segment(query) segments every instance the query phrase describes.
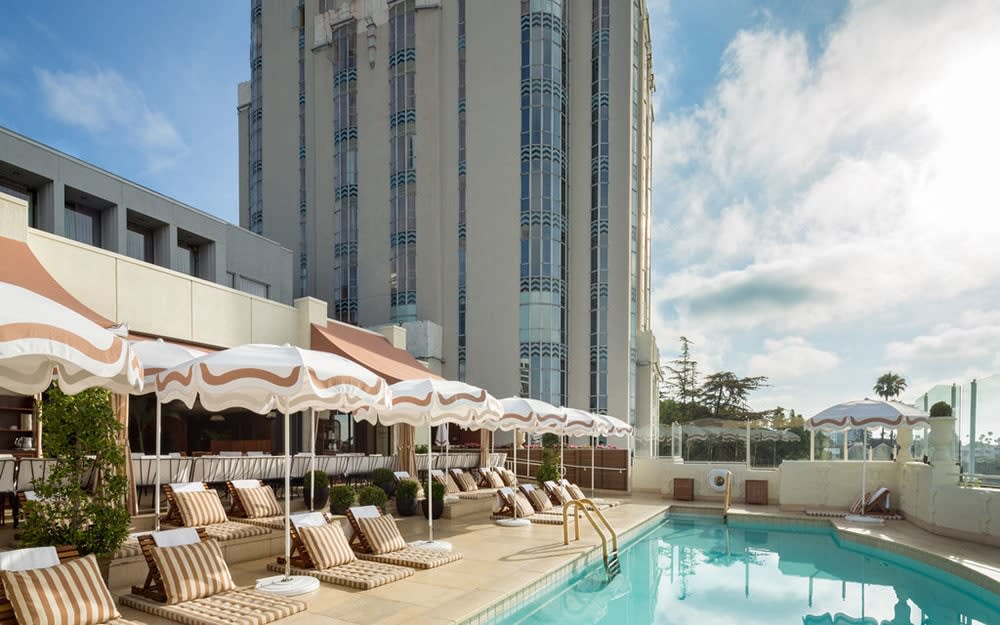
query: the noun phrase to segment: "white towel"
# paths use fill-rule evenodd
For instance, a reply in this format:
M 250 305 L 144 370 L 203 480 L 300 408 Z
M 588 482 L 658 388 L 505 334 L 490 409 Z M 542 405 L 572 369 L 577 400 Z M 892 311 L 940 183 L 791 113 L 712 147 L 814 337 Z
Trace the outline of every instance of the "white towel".
M 410 478 L 410 474 L 408 472 L 404 471 L 396 471 L 395 470 L 394 475 L 397 479 L 401 480 Z
M 376 506 L 360 506 L 356 507 L 351 507 L 350 510 L 356 519 L 369 518 L 378 518 L 381 514 Z
M 200 543 L 200 538 L 195 528 L 178 528 L 180 529 L 167 530 L 155 532 L 151 534 L 155 544 L 159 547 L 169 547 Z
M 290 516 L 291 521 L 296 528 L 305 527 L 321 527 L 326 525 L 326 520 L 321 512 L 311 512 L 296 514 Z
M 260 487 L 260 481 L 256 479 L 243 479 L 241 480 L 232 480 L 232 484 L 234 488 L 239 489 L 251 489 Z
M 186 483 L 171 483 L 170 486 L 174 492 L 197 492 L 205 490 L 202 482 L 188 482 Z
M 0 552 L 0 570 L 17 571 L 31 570 L 51 567 L 60 564 L 56 548 L 51 546 L 27 548 L 4 552 Z

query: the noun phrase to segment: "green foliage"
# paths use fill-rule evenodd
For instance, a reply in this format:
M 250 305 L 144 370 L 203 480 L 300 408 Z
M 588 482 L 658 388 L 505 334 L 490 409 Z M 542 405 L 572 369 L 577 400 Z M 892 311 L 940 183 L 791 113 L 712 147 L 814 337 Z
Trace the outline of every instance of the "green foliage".
M 395 479 L 393 471 L 387 468 L 381 467 L 373 470 L 370 475 L 371 482 L 378 485 L 385 484 L 389 484 L 394 483 Z
M 422 454 L 426 454 L 428 453 L 428 449 L 427 445 L 421 444 L 417 444 L 419 445 L 415 445 L 415 454 L 419 455 Z
M 932 405 L 929 412 L 931 417 L 949 417 L 953 415 L 951 405 L 944 401 L 939 401 Z
M 445 485 L 433 480 L 431 487 L 432 489 L 432 497 L 434 502 L 443 502 L 446 493 L 446 489 Z
M 330 500 L 331 512 L 338 514 L 342 513 L 355 504 L 357 494 L 352 486 L 345 484 L 336 484 L 330 490 Z
M 74 396 L 65 395 L 54 384 L 47 394 L 40 419 L 44 429 L 47 455 L 58 459 L 45 478 L 33 484 L 39 500 L 32 502 L 22 533 L 23 542 L 29 546 L 60 545 L 69 544 L 76 545 L 81 553 L 111 554 L 126 540 L 131 519 L 125 504 L 128 482 L 124 471 L 126 459 L 118 440 L 122 429 L 112 409 L 110 392 L 102 389 L 88 389 Z M 87 489 L 88 482 L 94 484 L 92 490 Z
M 416 480 L 406 479 L 401 481 L 397 484 L 396 491 L 396 495 L 397 501 L 408 501 L 416 500 L 420 487 L 419 483 Z
M 691 359 L 690 348 L 693 342 L 681 335 L 681 352 L 678 358 L 674 360 L 666 367 L 670 374 L 664 379 L 661 399 L 671 398 L 677 401 L 685 421 L 692 418 L 687 413 L 690 407 L 695 405 L 698 398 L 697 367 L 697 362 Z
M 369 485 L 361 488 L 358 492 L 358 505 L 363 506 L 372 505 L 376 506 L 380 509 L 384 509 L 388 501 L 388 497 L 382 489 L 376 486 Z
M 303 488 L 309 490 L 315 481 L 315 488 L 323 488 L 329 486 L 329 477 L 325 472 L 318 470 L 307 472 L 303 477 Z
M 907 381 L 901 376 L 890 371 L 880 376 L 872 390 L 880 397 L 886 400 L 893 399 L 899 396 L 907 387 Z
M 764 376 L 739 377 L 731 371 L 724 371 L 707 375 L 699 391 L 701 403 L 709 408 L 713 417 L 737 419 L 758 418 L 760 415 L 749 410 L 748 399 L 750 393 L 767 384 L 768 377 Z
M 550 480 L 558 480 L 560 477 L 558 458 L 558 451 L 547 448 L 543 452 L 542 461 L 536 472 L 536 480 L 540 483 Z
M 559 448 L 559 436 L 553 433 L 547 433 L 542 435 L 542 448 Z

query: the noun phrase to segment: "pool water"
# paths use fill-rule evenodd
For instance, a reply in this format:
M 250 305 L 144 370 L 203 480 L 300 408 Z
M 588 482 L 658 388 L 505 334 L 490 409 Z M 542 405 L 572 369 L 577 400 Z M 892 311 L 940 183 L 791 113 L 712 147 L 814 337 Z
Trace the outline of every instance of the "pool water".
M 832 529 L 777 525 L 727 525 L 719 518 L 673 516 L 624 547 L 621 553 L 622 575 L 607 585 L 601 563 L 499 621 L 495 625 L 607 624 L 611 625 L 1000 625 L 1000 598 L 964 580 L 914 560 L 837 539 Z

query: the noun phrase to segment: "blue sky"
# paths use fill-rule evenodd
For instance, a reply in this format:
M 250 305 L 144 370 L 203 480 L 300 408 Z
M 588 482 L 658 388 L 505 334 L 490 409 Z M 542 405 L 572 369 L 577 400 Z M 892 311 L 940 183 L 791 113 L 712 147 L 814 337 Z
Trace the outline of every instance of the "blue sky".
M 1000 144 L 1000 88 L 993 77 L 1000 62 L 1000 6 L 987 0 L 822 1 L 650 0 L 655 69 L 653 326 L 665 361 L 675 356 L 679 335 L 689 336 L 703 371 L 732 370 L 741 375 L 768 375 L 773 384 L 752 398 L 756 408 L 784 405 L 809 414 L 837 401 L 869 395 L 876 376 L 890 368 L 910 379 L 909 400 L 936 384 L 1000 373 L 1000 242 L 995 146 Z M 116 2 L 7 3 L 0 25 L 0 124 L 228 220 L 236 219 L 237 185 L 236 83 L 248 77 L 248 2 L 178 2 L 167 4 Z M 989 395 L 1000 401 L 1000 382 Z

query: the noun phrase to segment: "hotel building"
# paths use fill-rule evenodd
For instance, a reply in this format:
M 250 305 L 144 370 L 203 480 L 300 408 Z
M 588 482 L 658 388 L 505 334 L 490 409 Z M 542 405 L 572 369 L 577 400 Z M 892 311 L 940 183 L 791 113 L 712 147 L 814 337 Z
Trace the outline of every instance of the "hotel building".
M 314 296 L 328 302 L 331 318 L 364 326 L 394 323 L 407 327 L 408 349 L 446 376 L 485 386 L 498 396 L 518 394 L 622 417 L 649 434 L 656 421 L 656 346 L 650 327 L 650 158 L 652 69 L 646 0 L 282 0 L 251 0 L 251 80 L 239 86 L 241 225 L 293 250 L 294 296 Z

